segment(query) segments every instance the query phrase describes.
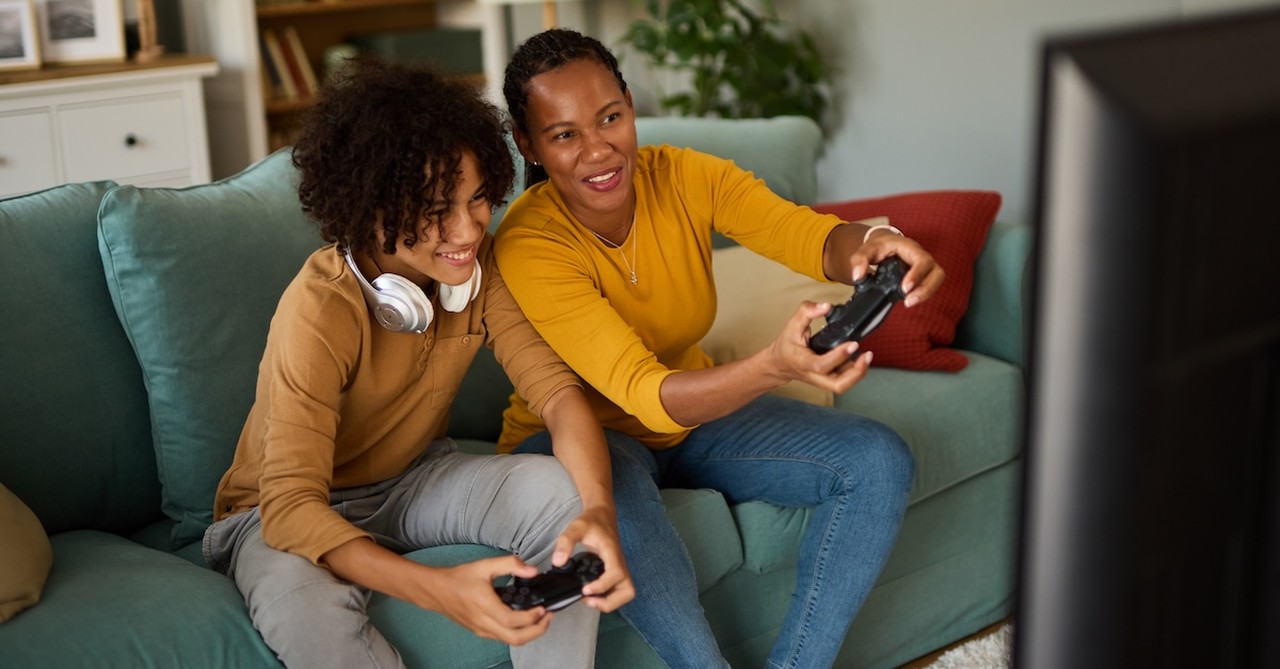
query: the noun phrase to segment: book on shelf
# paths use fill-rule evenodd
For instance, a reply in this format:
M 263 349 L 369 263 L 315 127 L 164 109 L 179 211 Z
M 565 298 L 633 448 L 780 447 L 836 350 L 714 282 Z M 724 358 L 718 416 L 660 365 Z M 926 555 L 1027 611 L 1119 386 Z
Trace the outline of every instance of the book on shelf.
M 292 26 L 286 26 L 282 31 L 282 49 L 286 57 L 290 62 L 290 69 L 296 76 L 300 91 L 308 97 L 317 93 L 319 89 L 318 81 L 296 29 Z
M 279 97 L 290 100 L 299 98 L 301 94 L 285 57 L 279 36 L 274 29 L 265 28 L 260 31 L 260 37 L 264 45 L 265 58 L 269 64 L 268 69 L 276 72 L 280 82 L 280 88 L 282 93 Z M 273 85 L 276 80 L 273 75 Z
M 265 32 L 260 32 L 258 36 L 260 51 L 260 59 L 264 91 L 268 99 L 278 99 L 286 97 L 283 80 L 278 66 L 269 49 Z

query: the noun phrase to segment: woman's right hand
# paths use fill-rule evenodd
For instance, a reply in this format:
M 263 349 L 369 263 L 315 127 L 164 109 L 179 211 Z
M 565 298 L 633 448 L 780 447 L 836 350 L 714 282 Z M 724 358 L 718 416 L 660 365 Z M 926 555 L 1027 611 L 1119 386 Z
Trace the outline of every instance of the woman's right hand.
M 864 377 L 873 357 L 872 352 L 867 351 L 850 361 L 850 357 L 859 349 L 858 342 L 848 342 L 833 348 L 825 354 L 816 354 L 808 345 L 812 321 L 827 314 L 834 307 L 829 303 L 818 303 L 803 301 L 769 348 L 769 356 L 779 375 L 787 380 L 799 380 L 838 394 L 848 391 Z

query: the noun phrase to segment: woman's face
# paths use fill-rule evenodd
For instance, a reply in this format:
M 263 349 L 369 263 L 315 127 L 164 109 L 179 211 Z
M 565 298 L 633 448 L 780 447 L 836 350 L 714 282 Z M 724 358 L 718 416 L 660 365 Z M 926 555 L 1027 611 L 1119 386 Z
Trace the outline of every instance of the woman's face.
M 622 91 L 612 72 L 603 65 L 591 60 L 578 60 L 531 78 L 529 86 L 526 124 L 529 134 L 517 133 L 516 138 L 525 159 L 542 163 L 550 179 L 565 199 L 571 211 L 578 220 L 606 229 L 631 221 L 634 204 L 632 179 L 637 152 L 636 130 L 630 94 Z
M 461 285 L 469 280 L 473 271 L 477 252 L 491 218 L 491 206 L 485 195 L 483 179 L 476 158 L 471 151 L 463 151 L 459 168 L 460 172 L 452 199 L 445 199 L 441 195 L 428 206 L 440 223 L 434 224 L 426 217 L 419 221 L 416 243 L 411 247 L 404 246 L 402 236 L 393 255 L 381 251 L 381 238 L 373 256 L 380 269 L 400 275 L 424 287 L 433 280 L 448 285 Z

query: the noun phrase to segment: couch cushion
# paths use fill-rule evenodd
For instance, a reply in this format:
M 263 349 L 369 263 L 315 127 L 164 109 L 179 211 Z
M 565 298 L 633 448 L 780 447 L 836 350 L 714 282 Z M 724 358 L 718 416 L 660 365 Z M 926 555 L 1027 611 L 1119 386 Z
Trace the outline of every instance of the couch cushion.
M 1001 205 L 1000 194 L 989 191 L 958 191 L 954 190 L 905 193 L 883 197 L 817 205 L 813 209 L 851 221 L 887 215 L 889 222 L 930 252 L 946 273 L 946 280 L 932 298 L 909 309 L 899 307 L 892 310 L 880 326 L 862 341 L 867 349 L 875 352 L 872 365 L 910 369 L 956 371 L 968 364 L 964 356 L 948 347 L 954 340 L 958 322 L 968 307 L 974 276 L 974 266 Z
M 216 484 L 231 461 L 244 420 L 253 401 L 257 371 L 272 314 L 281 293 L 305 260 L 322 243 L 317 231 L 300 209 L 290 155 L 285 149 L 223 181 L 181 189 L 120 187 L 105 195 L 100 213 L 100 250 L 114 304 L 138 358 L 149 395 L 156 460 L 163 492 L 163 511 L 174 520 L 173 549 L 198 538 L 210 521 Z
M 786 508 L 760 501 L 740 503 L 732 507 L 732 512 L 741 536 L 744 559 L 742 569 L 756 573 L 765 573 L 795 567 L 802 535 L 812 512 L 811 508 Z
M 73 531 L 52 537 L 55 562 L 41 602 L 0 627 L 0 666 L 49 668 L 95 666 L 110 667 L 270 667 L 279 665 L 250 622 L 242 597 L 230 579 L 171 555 L 143 547 L 113 534 L 91 531 Z
M 912 371 L 873 367 L 865 378 L 852 389 L 836 398 L 835 407 L 879 420 L 897 431 L 908 444 L 916 460 L 916 477 L 911 498 L 914 503 L 1016 458 L 1019 452 L 1023 394 L 1022 370 L 1009 363 L 977 353 L 965 352 L 970 364 L 959 373 Z
M 371 597 L 367 611 L 374 625 L 400 653 L 407 666 L 430 667 L 444 669 L 460 669 L 479 666 L 492 667 L 500 666 L 509 661 L 509 650 L 507 646 L 496 641 L 480 638 L 436 613 L 426 611 L 408 602 L 375 592 Z M 504 554 L 491 547 L 475 545 L 450 545 L 429 548 L 408 553 L 406 557 L 419 563 L 437 567 L 446 567 Z M 444 654 L 440 649 L 449 649 Z
M 667 514 L 693 561 L 699 592 L 705 591 L 743 564 L 743 542 L 727 502 L 720 492 L 709 489 L 696 490 L 669 488 L 661 491 Z
M 39 601 L 52 564 L 52 551 L 50 543 L 37 517 L 23 502 L 6 487 L 0 483 L 0 563 L 5 566 L 0 572 L 0 623 L 8 620 L 21 611 L 33 605 Z
M 161 516 L 145 391 L 137 361 L 115 316 L 100 262 L 95 231 L 99 202 L 114 183 L 97 182 L 66 185 L 0 202 L 0 245 L 5 251 L 0 274 L 0 356 L 0 480 L 31 508 L 50 534 L 84 528 L 128 532 Z

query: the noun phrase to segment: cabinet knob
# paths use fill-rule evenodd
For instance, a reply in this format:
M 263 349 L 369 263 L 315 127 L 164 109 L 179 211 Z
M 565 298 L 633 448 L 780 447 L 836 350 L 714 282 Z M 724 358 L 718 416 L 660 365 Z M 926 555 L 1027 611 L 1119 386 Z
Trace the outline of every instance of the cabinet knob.
M 139 141 L 136 135 L 132 133 L 130 133 L 125 136 L 124 143 L 127 147 L 133 147 L 137 145 Z

